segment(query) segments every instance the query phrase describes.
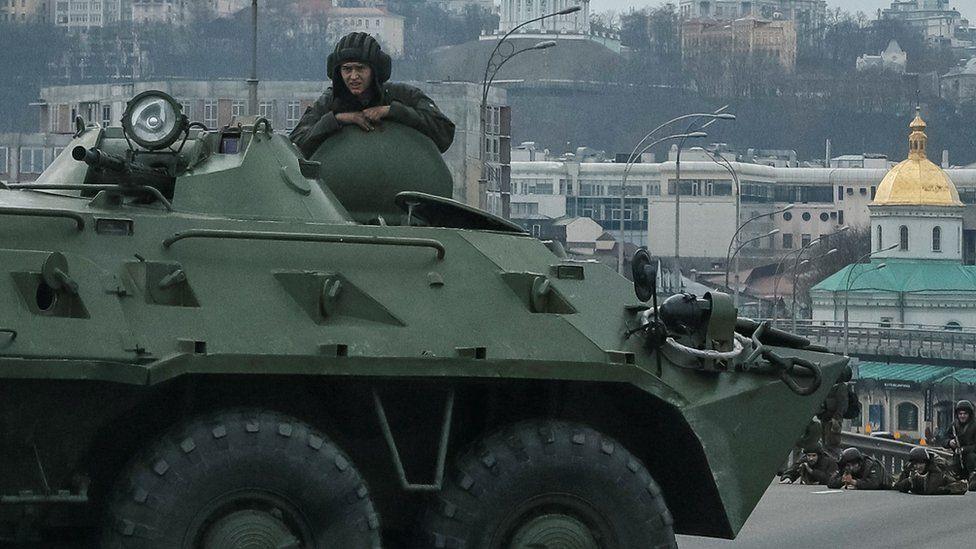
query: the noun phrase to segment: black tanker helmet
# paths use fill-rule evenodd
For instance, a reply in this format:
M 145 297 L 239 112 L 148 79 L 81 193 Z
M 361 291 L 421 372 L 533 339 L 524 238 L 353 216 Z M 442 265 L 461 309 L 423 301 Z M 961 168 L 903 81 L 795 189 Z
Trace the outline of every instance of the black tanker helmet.
M 922 447 L 915 447 L 910 451 L 909 456 L 909 461 L 913 463 L 923 462 L 927 462 L 929 458 L 927 451 Z
M 804 454 L 810 454 L 815 453 L 819 454 L 822 450 L 822 445 L 818 442 L 812 444 L 804 446 L 802 450 Z
M 860 451 L 856 448 L 851 447 L 844 450 L 841 455 L 840 460 L 841 465 L 854 462 L 860 462 L 862 459 L 862 455 Z
M 392 65 L 391 58 L 381 50 L 380 44 L 370 35 L 362 32 L 353 32 L 342 37 L 337 43 L 333 52 L 327 58 L 327 71 L 335 89 L 345 89 L 339 70 L 342 63 L 354 61 L 368 64 L 373 71 L 374 82 L 379 86 L 388 81 L 391 75 Z
M 955 407 L 954 412 L 957 412 L 961 410 L 965 410 L 969 412 L 971 419 L 974 415 L 974 406 L 972 402 L 968 400 L 960 400 Z

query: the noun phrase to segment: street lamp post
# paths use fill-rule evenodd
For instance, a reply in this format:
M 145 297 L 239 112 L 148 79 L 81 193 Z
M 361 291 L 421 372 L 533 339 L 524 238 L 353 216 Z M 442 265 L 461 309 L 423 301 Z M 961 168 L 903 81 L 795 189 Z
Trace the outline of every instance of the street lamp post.
M 249 93 L 249 97 L 248 114 L 255 117 L 258 113 L 258 91 L 257 64 L 257 15 L 258 11 L 257 0 L 252 0 L 251 5 L 252 29 L 251 73 L 247 81 Z
M 847 279 L 845 287 L 844 322 L 844 337 L 845 345 L 844 354 L 848 356 L 849 352 L 849 293 L 851 288 L 856 280 L 861 274 L 886 267 L 885 263 L 880 264 L 874 268 L 860 273 L 852 279 L 851 276 L 857 265 L 864 259 L 869 258 L 876 254 L 889 251 L 897 248 L 900 244 L 895 244 L 885 248 L 863 254 L 853 264 L 847 274 Z
M 849 224 L 834 232 L 817 238 L 801 248 L 800 252 L 794 260 L 793 273 L 793 277 L 794 283 L 791 289 L 791 308 L 792 330 L 796 332 L 796 323 L 797 319 L 796 310 L 796 275 L 799 263 L 802 258 L 804 252 L 826 238 L 843 233 L 850 229 Z
M 618 252 L 618 273 L 624 275 L 624 245 L 625 239 L 624 218 L 626 191 L 626 182 L 630 171 L 638 158 L 645 152 L 654 146 L 667 140 L 693 138 L 702 138 L 707 137 L 707 133 L 698 131 L 700 132 L 685 133 L 672 135 L 658 139 L 643 147 L 638 153 L 636 149 L 629 158 L 623 173 L 620 192 L 620 218 Z
M 679 273 L 679 281 L 681 272 L 680 263 L 680 198 L 681 194 L 680 183 L 681 179 L 680 170 L 680 158 L 684 143 L 684 138 L 678 142 L 675 166 L 675 259 L 676 267 Z M 712 118 L 698 129 L 704 129 L 718 120 L 735 120 L 735 115 L 722 112 L 727 108 L 727 104 L 705 118 Z M 696 129 L 696 126 L 703 117 L 699 116 L 692 119 L 685 132 L 689 133 Z
M 856 267 L 856 265 L 852 267 L 848 274 L 848 282 L 845 289 L 844 322 L 844 352 L 845 356 L 849 356 L 849 294 L 853 285 L 856 281 L 859 278 L 866 273 L 882 269 L 886 267 L 886 263 L 880 263 L 880 264 L 870 269 L 862 271 L 851 279 L 850 274 Z
M 765 217 L 769 217 L 790 210 L 794 208 L 795 204 L 790 204 L 785 207 L 768 213 L 764 213 L 753 217 L 738 225 L 731 239 L 727 250 L 727 254 L 725 266 L 725 286 L 729 287 L 730 266 L 732 261 L 732 250 L 742 229 L 751 222 Z M 736 286 L 735 293 L 737 303 L 739 278 L 738 277 L 738 263 L 736 263 L 736 276 L 735 280 Z M 737 262 L 738 256 L 735 257 Z M 742 248 L 740 246 L 737 251 Z
M 556 42 L 551 40 L 540 42 L 530 47 L 518 50 L 510 43 L 506 44 L 512 49 L 506 54 L 500 53 L 501 47 L 511 35 L 521 28 L 532 23 L 552 17 L 571 14 L 582 10 L 581 6 L 577 5 L 555 12 L 531 19 L 517 25 L 507 32 L 497 43 L 490 56 L 484 72 L 482 91 L 482 98 L 480 106 L 481 145 L 479 149 L 479 158 L 481 166 L 481 178 L 479 182 L 487 183 L 487 162 L 486 158 L 487 134 L 486 112 L 488 92 L 491 84 L 502 65 L 515 56 L 526 51 L 546 49 L 555 46 Z M 504 183 L 499 190 L 502 203 L 502 217 L 510 218 L 510 183 Z
M 733 242 L 738 243 L 737 236 L 740 228 L 741 188 L 739 177 L 729 161 L 720 153 L 716 155 L 705 150 L 707 156 L 714 162 L 721 166 L 729 172 L 735 186 L 735 223 L 737 227 L 729 247 L 731 248 Z M 735 287 L 734 292 L 733 305 L 737 308 L 739 297 L 739 257 L 736 253 L 735 257 Z M 727 251 L 726 273 L 728 273 L 728 253 Z M 726 288 L 728 288 L 728 281 L 726 276 Z
M 839 250 L 837 248 L 833 248 L 828 251 L 813 258 L 803 259 L 794 269 L 792 275 L 792 285 L 791 287 L 795 289 L 798 283 L 798 278 L 800 269 L 819 260 L 834 254 Z M 791 303 L 791 311 L 795 310 L 796 304 L 796 293 L 794 290 L 793 295 L 793 300 Z M 795 333 L 796 330 L 796 319 L 794 314 L 793 319 L 792 328 Z
M 641 148 L 645 142 L 658 132 L 668 126 L 682 120 L 705 118 L 731 120 L 736 119 L 733 114 L 722 112 L 729 107 L 726 105 L 711 113 L 694 113 L 682 115 L 671 119 L 659 125 L 643 136 L 638 142 L 628 157 L 627 162 L 628 167 L 635 162 L 648 147 Z M 618 254 L 618 272 L 623 273 L 623 255 L 622 246 L 625 237 L 621 218 L 621 225 L 619 233 L 621 248 Z M 625 175 L 622 183 L 621 200 L 621 217 L 623 217 L 623 212 L 625 205 L 626 188 L 625 183 L 626 175 L 630 170 L 625 167 Z M 686 132 L 687 137 L 691 138 L 695 138 L 699 137 L 698 132 Z

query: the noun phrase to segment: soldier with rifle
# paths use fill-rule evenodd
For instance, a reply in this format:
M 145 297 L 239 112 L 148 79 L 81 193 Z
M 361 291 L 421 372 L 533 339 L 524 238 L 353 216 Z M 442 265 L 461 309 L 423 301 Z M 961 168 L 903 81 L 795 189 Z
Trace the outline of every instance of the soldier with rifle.
M 832 475 L 827 484 L 829 488 L 851 490 L 869 490 L 888 489 L 890 485 L 890 479 L 887 471 L 881 463 L 871 457 L 863 455 L 857 448 L 847 448 L 842 452 L 838 471 Z
M 893 486 L 894 489 L 902 492 L 923 495 L 933 495 L 964 494 L 968 487 L 966 482 L 959 480 L 948 471 L 948 464 L 940 457 L 928 452 L 922 447 L 914 447 L 909 454 L 909 459 Z
M 968 400 L 960 400 L 955 407 L 955 418 L 950 431 L 951 437 L 946 446 L 954 452 L 954 457 L 952 465 L 952 471 L 958 478 L 967 480 L 970 490 L 976 489 L 976 424 L 973 419 L 974 411 L 974 404 Z
M 825 452 L 820 444 L 818 442 L 803 448 L 803 455 L 795 464 L 784 472 L 781 478 L 782 483 L 792 483 L 798 480 L 805 485 L 825 485 L 828 481 L 837 471 L 837 462 L 829 453 Z

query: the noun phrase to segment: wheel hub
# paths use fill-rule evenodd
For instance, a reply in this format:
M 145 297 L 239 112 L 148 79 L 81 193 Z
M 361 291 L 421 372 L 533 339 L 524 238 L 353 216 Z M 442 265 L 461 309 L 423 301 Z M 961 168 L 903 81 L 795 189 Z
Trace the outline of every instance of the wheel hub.
M 538 516 L 520 526 L 513 536 L 509 549 L 599 549 L 599 545 L 587 526 L 579 520 L 569 515 L 557 513 Z
M 269 512 L 250 509 L 244 509 L 227 514 L 216 521 L 208 528 L 203 540 L 203 549 L 299 549 L 300 543 L 281 519 L 281 513 Z

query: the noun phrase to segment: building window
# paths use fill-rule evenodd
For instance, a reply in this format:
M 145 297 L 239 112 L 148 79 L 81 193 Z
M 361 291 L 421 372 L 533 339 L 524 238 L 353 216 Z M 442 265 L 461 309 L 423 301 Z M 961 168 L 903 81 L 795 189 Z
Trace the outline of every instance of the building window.
M 802 234 L 801 237 L 801 247 L 806 247 L 810 245 L 811 241 L 811 235 L 809 234 Z
M 844 199 L 844 187 L 842 186 L 838 186 L 837 189 L 837 200 L 839 201 L 843 201 Z
M 829 215 L 825 212 L 823 212 L 819 214 L 819 219 L 823 222 L 827 222 L 829 219 Z
M 783 219 L 786 221 L 790 221 L 792 218 L 792 213 L 790 212 L 784 212 L 783 215 Z
M 899 431 L 918 431 L 918 406 L 908 402 L 903 402 L 897 406 L 897 423 Z
M 908 251 L 909 247 L 909 232 L 908 227 L 904 225 L 900 227 L 900 251 Z
M 941 229 L 938 225 L 932 229 L 932 252 L 941 252 Z
M 232 117 L 237 118 L 244 116 L 245 112 L 245 101 L 232 101 Z
M 837 213 L 838 224 L 840 225 L 844 225 L 844 211 L 840 209 Z
M 301 115 L 300 110 L 300 101 L 292 101 L 288 103 L 287 107 L 286 126 L 288 130 L 292 130 L 298 124 Z
M 216 128 L 217 124 L 217 105 L 216 101 L 210 100 L 204 101 L 204 124 L 209 128 Z
M 273 104 L 270 102 L 260 102 L 259 105 L 258 113 L 260 117 L 265 118 L 269 120 L 273 120 Z
M 111 105 L 103 105 L 101 109 L 101 119 L 103 128 L 111 125 L 112 115 L 112 109 Z
M 962 329 L 962 327 L 960 323 L 956 321 L 951 321 L 947 323 L 946 323 L 944 327 L 945 330 L 950 331 L 958 331 Z
M 9 173 L 8 156 L 8 148 L 4 147 L 0 147 L 0 174 Z
M 880 322 L 879 324 L 880 328 L 891 328 L 894 318 L 892 317 L 886 317 L 882 316 L 884 317 L 880 317 Z
M 876 231 L 877 233 L 877 248 L 875 248 L 879 251 L 882 250 L 883 243 L 882 237 L 883 233 L 882 230 L 882 226 L 879 224 Z
M 808 212 L 803 212 L 801 216 L 802 220 L 805 221 L 810 221 L 811 217 L 811 214 Z
M 44 166 L 44 148 L 25 148 L 20 149 L 20 174 L 39 174 L 43 172 Z
M 793 235 L 788 233 L 782 235 L 782 249 L 793 249 Z

